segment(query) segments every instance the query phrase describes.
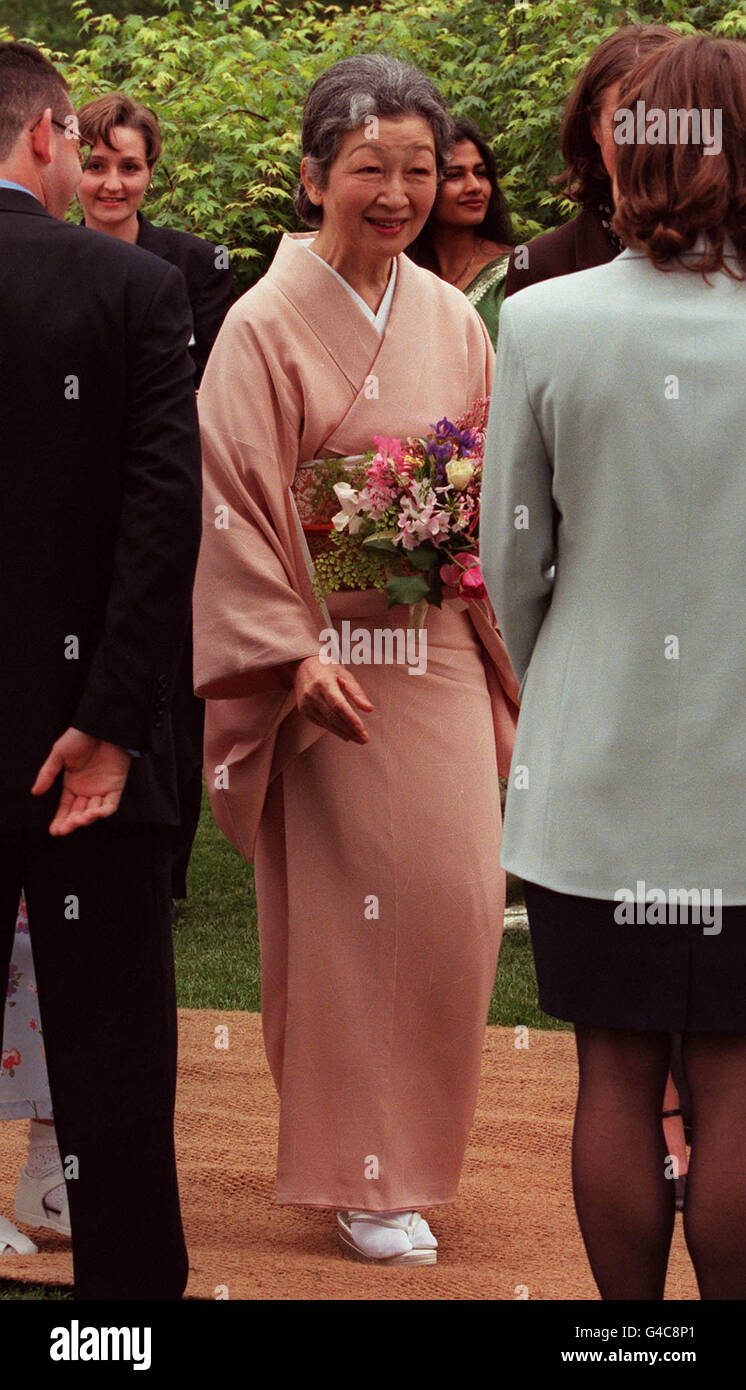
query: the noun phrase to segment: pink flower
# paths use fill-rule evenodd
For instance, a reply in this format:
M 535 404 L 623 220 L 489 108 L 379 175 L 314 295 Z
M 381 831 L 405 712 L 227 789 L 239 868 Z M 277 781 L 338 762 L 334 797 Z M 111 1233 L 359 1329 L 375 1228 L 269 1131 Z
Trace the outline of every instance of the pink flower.
M 21 1062 L 21 1054 L 17 1048 L 2 1052 L 2 1067 L 7 1070 L 11 1070 Z
M 475 562 L 462 576 L 459 591 L 462 597 L 466 599 L 480 599 L 485 597 L 486 591 L 479 563 Z
M 449 587 L 456 589 L 460 597 L 466 600 L 484 598 L 486 591 L 478 558 L 475 554 L 468 552 L 459 552 L 454 557 L 455 563 L 442 565 L 440 569 L 441 580 Z
M 365 487 L 359 493 L 360 510 L 375 521 L 379 520 L 389 508 L 395 496 L 395 488 L 377 480 L 370 480 Z
M 403 447 L 400 439 L 392 437 L 374 436 L 373 441 L 380 455 L 390 458 L 394 463 L 399 464 L 403 461 L 404 455 Z
M 447 534 L 450 525 L 448 516 L 438 509 L 438 498 L 426 480 L 417 486 L 412 495 L 405 496 L 402 500 L 397 524 L 402 533 L 403 545 L 405 549 L 413 549 L 417 544 L 431 539 L 436 540 L 442 534 Z
M 465 413 L 457 418 L 455 424 L 460 431 L 469 428 L 485 431 L 487 425 L 490 402 L 488 398 L 477 398 Z
M 33 1030 L 37 1030 L 39 1026 L 38 1019 L 32 1018 L 29 1022 L 29 1027 Z
M 443 564 L 440 568 L 440 578 L 445 585 L 451 588 L 457 589 L 459 585 L 460 579 L 462 572 L 459 566 L 455 564 Z
M 367 466 L 366 471 L 366 481 L 368 485 L 385 486 L 392 486 L 390 461 L 384 453 L 377 453 Z

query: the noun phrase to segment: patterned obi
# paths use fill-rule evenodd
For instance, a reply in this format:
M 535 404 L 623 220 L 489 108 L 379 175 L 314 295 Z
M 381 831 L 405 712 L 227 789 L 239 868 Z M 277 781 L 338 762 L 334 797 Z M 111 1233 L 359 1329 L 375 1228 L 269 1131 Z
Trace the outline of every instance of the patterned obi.
M 333 529 L 332 518 L 340 509 L 340 504 L 333 489 L 336 482 L 347 481 L 354 487 L 363 485 L 367 455 L 346 457 L 319 458 L 299 463 L 290 489 L 294 502 L 300 525 L 313 558 L 326 549 Z

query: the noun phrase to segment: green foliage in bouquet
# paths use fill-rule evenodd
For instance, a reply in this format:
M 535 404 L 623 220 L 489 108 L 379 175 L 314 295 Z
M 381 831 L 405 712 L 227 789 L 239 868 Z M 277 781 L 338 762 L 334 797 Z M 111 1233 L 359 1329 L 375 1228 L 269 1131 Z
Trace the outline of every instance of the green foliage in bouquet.
M 314 590 L 319 598 L 337 590 L 379 589 L 386 592 L 389 607 L 396 605 L 412 605 L 426 599 L 440 608 L 443 588 L 438 573 L 438 554 L 433 544 L 427 543 L 405 553 L 391 542 L 374 536 L 361 542 L 359 535 L 351 536 L 346 532 L 332 532 L 328 547 L 315 558 Z
M 323 598 L 330 593 L 338 590 L 385 589 L 387 585 L 386 571 L 379 556 L 374 552 L 361 547 L 357 538 L 344 533 L 332 532 L 327 548 L 314 558 L 315 577 L 313 586 L 317 597 Z
M 363 541 L 361 551 L 382 555 L 387 575 L 385 587 L 389 607 L 400 604 L 411 605 L 424 601 L 440 608 L 442 599 L 442 586 L 439 575 L 439 566 L 441 559 L 435 546 L 429 541 L 405 552 L 391 541 L 384 538 L 371 536 Z
M 75 104 L 118 87 L 155 108 L 164 132 L 164 152 L 143 210 L 154 221 L 193 231 L 229 248 L 239 287 L 245 289 L 265 271 L 282 231 L 298 229 L 291 201 L 298 171 L 300 114 L 305 94 L 318 73 L 338 59 L 361 51 L 382 50 L 418 64 L 436 81 L 456 116 L 473 118 L 491 141 L 519 235 L 524 239 L 570 218 L 576 210 L 551 180 L 562 168 L 557 139 L 562 106 L 575 76 L 599 40 L 621 24 L 662 21 L 682 32 L 705 30 L 732 38 L 746 38 L 746 13 L 740 0 L 640 0 L 639 5 L 612 0 L 539 0 L 515 4 L 507 0 L 385 0 L 342 8 L 312 0 L 293 4 L 269 0 L 197 0 L 180 9 L 178 0 L 161 0 L 159 14 L 146 2 L 142 16 L 116 0 L 119 16 L 95 13 L 87 0 L 73 0 L 69 7 L 80 42 L 63 54 L 50 51 L 70 83 Z M 24 38 L 24 12 L 14 3 L 0 9 L 0 38 Z M 39 43 L 45 31 L 53 44 L 63 33 L 52 24 L 46 32 L 37 15 L 31 36 Z

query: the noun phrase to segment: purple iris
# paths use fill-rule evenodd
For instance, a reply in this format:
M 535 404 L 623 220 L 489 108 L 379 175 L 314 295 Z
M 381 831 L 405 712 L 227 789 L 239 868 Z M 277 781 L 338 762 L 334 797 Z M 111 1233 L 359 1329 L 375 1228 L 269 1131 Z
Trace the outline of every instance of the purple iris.
M 449 439 L 442 442 L 429 442 L 428 447 L 428 454 L 435 465 L 437 482 L 444 485 L 447 481 L 446 468 L 447 463 L 451 460 L 455 452 L 453 442 Z
M 471 427 L 459 431 L 454 424 L 444 416 L 433 428 L 435 438 L 428 441 L 427 447 L 429 456 L 435 464 L 437 482 L 443 485 L 447 483 L 446 464 L 460 452 L 461 456 L 466 456 L 477 447 L 478 431 Z

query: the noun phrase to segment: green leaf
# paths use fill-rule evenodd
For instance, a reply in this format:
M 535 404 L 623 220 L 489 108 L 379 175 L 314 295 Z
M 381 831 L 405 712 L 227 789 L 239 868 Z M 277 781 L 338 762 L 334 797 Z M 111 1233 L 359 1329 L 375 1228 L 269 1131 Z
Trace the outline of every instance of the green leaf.
M 437 560 L 437 550 L 431 542 L 426 542 L 411 550 L 403 551 L 402 555 L 411 566 L 420 571 L 429 571 Z
M 389 607 L 399 604 L 409 605 L 427 597 L 429 590 L 428 582 L 422 575 L 404 576 L 397 575 L 389 578 L 386 584 L 386 590 Z
M 364 539 L 362 543 L 367 549 L 386 554 L 401 556 L 401 552 L 400 547 L 396 546 L 392 541 L 380 536 L 371 536 Z

